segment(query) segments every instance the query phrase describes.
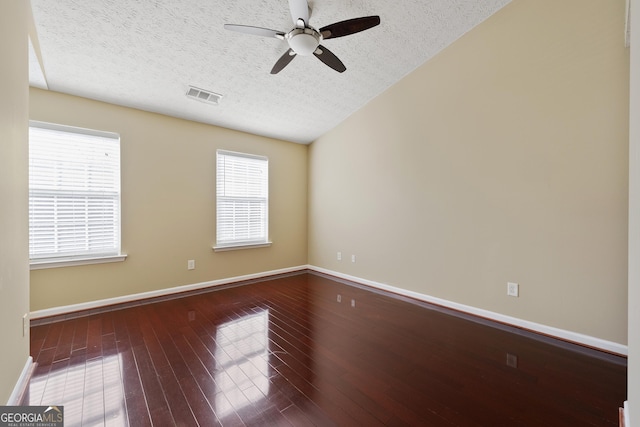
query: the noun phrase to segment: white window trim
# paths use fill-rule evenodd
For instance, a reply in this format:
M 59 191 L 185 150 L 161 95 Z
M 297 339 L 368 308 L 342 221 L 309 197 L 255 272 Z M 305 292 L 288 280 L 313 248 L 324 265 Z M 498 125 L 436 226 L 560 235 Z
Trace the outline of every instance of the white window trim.
M 37 258 L 29 259 L 29 264 L 30 270 L 35 270 L 75 266 L 97 264 L 121 262 L 125 261 L 128 255 L 121 252 L 112 254 L 98 254 L 94 255 L 88 254 L 74 256 L 62 257 Z M 114 132 L 104 131 L 46 122 L 30 120 L 29 127 L 38 127 L 44 129 L 56 130 L 66 132 L 80 133 L 88 135 L 120 139 L 120 135 Z M 122 220 L 120 211 L 120 216 L 119 221 Z
M 29 127 L 37 127 L 45 129 L 84 134 L 93 136 L 97 136 L 109 138 L 119 139 L 120 135 L 115 132 L 105 131 L 92 129 L 47 122 L 38 121 L 34 120 L 29 120 Z
M 241 243 L 225 245 L 217 245 L 212 248 L 216 252 L 230 251 L 244 249 L 261 248 L 266 247 L 270 247 L 272 244 L 271 240 L 266 242 L 254 243 Z
M 216 243 L 212 248 L 215 252 L 232 251 L 237 250 L 270 247 L 272 243 L 269 238 L 269 198 L 267 195 L 267 210 L 266 233 L 266 241 L 259 240 L 228 242 L 230 243 Z M 267 156 L 245 153 L 221 149 L 217 149 L 216 152 L 216 202 L 218 198 L 217 191 L 218 185 L 217 181 L 218 177 L 217 162 L 217 158 L 218 154 L 227 155 L 252 159 L 265 160 L 268 165 L 269 160 Z M 218 216 L 217 207 L 216 205 L 216 236 L 218 232 L 217 220 Z
M 51 258 L 45 259 L 30 260 L 30 270 L 36 270 L 54 268 L 75 266 L 95 264 L 112 263 L 125 261 L 128 255 L 124 254 L 118 255 L 81 258 L 80 257 L 74 258 L 65 258 L 55 259 Z

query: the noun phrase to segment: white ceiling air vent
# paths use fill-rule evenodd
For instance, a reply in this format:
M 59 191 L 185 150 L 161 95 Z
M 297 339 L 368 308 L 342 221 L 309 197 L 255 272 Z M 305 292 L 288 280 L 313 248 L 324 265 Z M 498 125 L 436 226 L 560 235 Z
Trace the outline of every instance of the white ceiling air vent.
M 215 105 L 219 105 L 219 102 L 223 95 L 209 91 L 191 86 L 190 85 L 186 93 L 186 96 L 193 99 L 203 102 Z

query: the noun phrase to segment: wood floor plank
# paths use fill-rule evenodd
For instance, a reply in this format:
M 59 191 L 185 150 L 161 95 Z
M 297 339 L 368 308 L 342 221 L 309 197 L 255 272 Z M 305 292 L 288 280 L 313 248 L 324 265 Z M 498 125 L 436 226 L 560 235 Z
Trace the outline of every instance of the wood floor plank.
M 47 335 L 42 347 L 43 349 L 56 348 L 61 334 L 64 327 L 68 322 L 56 322 L 48 325 Z
M 46 374 L 46 382 L 41 399 L 41 404 L 46 405 L 61 405 L 64 400 L 64 395 L 67 382 L 67 378 L 69 370 L 69 358 L 61 361 L 56 362 L 51 365 L 49 370 Z
M 125 397 L 125 404 L 127 408 L 128 423 L 132 426 L 136 426 L 147 427 L 152 426 L 150 415 L 144 399 L 137 396 Z
M 292 404 L 286 408 L 282 411 L 282 415 L 289 421 L 291 425 L 298 427 L 311 427 L 316 425 L 303 411 L 294 404 Z
M 37 363 L 22 404 L 65 404 L 66 425 L 145 426 L 157 425 L 202 426 L 356 426 L 493 426 L 497 425 L 542 426 L 590 425 L 595 426 L 617 426 L 619 405 L 626 399 L 626 360 L 466 315 L 316 274 L 300 273 L 205 291 L 154 302 L 46 323 L 31 327 L 31 354 Z
M 102 355 L 102 319 L 98 316 L 92 316 L 88 318 L 87 331 L 87 359 L 91 359 Z
M 75 323 L 75 328 L 71 350 L 71 354 L 84 350 L 86 353 L 87 344 L 88 318 L 79 318 Z
M 193 413 L 199 425 L 204 426 L 219 426 L 221 424 L 216 414 L 213 410 L 206 397 L 202 392 L 194 378 L 190 377 L 186 377 L 180 381 L 180 386 L 186 396 L 189 396 L 188 403 L 192 413 Z
M 152 415 L 157 414 L 164 415 L 165 411 L 161 408 L 168 408 L 169 404 L 166 400 L 163 392 L 158 381 L 158 375 L 152 363 L 146 346 L 142 345 L 137 345 L 132 347 L 135 362 L 145 398 L 147 407 L 152 418 L 152 422 L 156 424 L 162 420 L 154 419 Z
M 104 406 L 105 400 L 104 392 L 105 388 L 104 385 L 103 360 L 100 358 L 92 358 L 86 361 L 84 381 L 84 389 L 82 403 L 82 425 L 105 425 L 105 415 L 106 411 Z
M 171 402 L 169 409 L 171 413 L 171 416 L 176 425 L 182 425 L 187 426 L 196 425 L 197 423 L 184 394 L 169 364 L 158 367 L 158 378 L 168 402 Z
M 111 426 L 115 427 L 128 425 L 128 417 L 125 400 L 123 379 L 121 374 L 122 368 L 121 361 L 117 351 L 117 347 L 115 339 L 115 334 L 112 332 L 103 336 L 103 379 L 102 379 L 104 399 L 105 415 L 104 413 L 105 426 Z
M 68 322 L 65 322 L 61 331 L 58 341 L 56 345 L 56 352 L 54 358 L 54 362 L 63 360 L 69 358 L 71 354 L 73 339 L 75 328 L 77 321 L 72 321 Z
M 147 426 L 151 425 L 150 415 L 133 353 L 129 343 L 124 341 L 116 343 L 119 352 L 122 375 L 125 404 L 130 425 L 135 426 Z
M 114 314 L 110 311 L 106 311 L 100 315 L 100 317 L 102 321 L 101 325 L 101 329 L 104 336 L 105 335 L 110 334 L 115 332 L 113 321 Z

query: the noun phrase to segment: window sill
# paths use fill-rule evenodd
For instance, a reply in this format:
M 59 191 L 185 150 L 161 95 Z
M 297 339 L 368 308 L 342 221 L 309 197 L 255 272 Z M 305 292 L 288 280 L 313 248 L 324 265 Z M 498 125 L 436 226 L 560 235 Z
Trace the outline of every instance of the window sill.
M 35 260 L 30 260 L 30 270 L 35 270 L 83 265 L 122 262 L 128 257 L 125 253 L 120 255 L 104 256 L 95 257 L 79 258 L 53 259 Z
M 270 242 L 257 243 L 237 244 L 217 246 L 214 246 L 213 249 L 216 252 L 228 251 L 245 249 L 249 249 L 266 247 L 270 247 L 273 243 L 269 241 Z

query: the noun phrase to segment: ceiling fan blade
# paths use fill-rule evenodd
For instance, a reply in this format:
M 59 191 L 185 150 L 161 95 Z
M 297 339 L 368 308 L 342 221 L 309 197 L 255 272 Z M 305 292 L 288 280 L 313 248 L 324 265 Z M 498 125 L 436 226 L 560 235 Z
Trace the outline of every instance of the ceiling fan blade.
M 307 0 L 289 0 L 289 6 L 292 18 L 294 25 L 298 25 L 298 20 L 301 19 L 304 21 L 305 25 L 309 25 L 309 8 Z
M 276 74 L 278 73 L 290 63 L 296 55 L 294 51 L 292 49 L 288 49 L 278 60 L 273 67 L 270 73 L 272 74 Z
M 336 71 L 341 73 L 345 71 L 346 69 L 345 65 L 330 51 L 323 46 L 321 44 L 314 53 L 315 56 L 328 66 Z
M 363 31 L 376 26 L 380 24 L 380 16 L 367 16 L 343 21 L 331 24 L 324 27 L 319 30 L 325 40 L 326 39 L 340 37 Z
M 242 25 L 226 24 L 223 27 L 227 30 L 248 34 L 266 37 L 271 37 L 280 39 L 284 39 L 285 33 L 279 31 L 258 27 Z

